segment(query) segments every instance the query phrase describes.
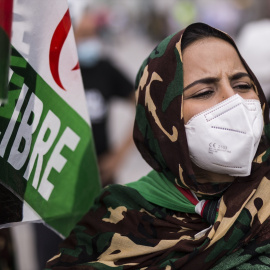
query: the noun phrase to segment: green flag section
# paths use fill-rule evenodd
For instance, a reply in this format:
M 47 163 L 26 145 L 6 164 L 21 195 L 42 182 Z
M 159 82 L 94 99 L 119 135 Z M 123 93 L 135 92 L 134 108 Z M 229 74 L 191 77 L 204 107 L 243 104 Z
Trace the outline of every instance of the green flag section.
M 0 0 L 0 104 L 6 102 L 7 100 L 8 75 L 9 69 L 10 45 L 11 26 L 12 22 L 12 14 L 13 0 Z
M 16 49 L 12 47 L 11 64 L 11 78 L 9 84 L 9 103 L 0 107 L 0 164 L 1 172 L 0 177 L 1 183 L 10 190 L 23 201 L 27 202 L 46 223 L 65 237 L 89 208 L 100 190 L 100 185 L 91 129 L 88 123 L 55 92 L 20 54 Z

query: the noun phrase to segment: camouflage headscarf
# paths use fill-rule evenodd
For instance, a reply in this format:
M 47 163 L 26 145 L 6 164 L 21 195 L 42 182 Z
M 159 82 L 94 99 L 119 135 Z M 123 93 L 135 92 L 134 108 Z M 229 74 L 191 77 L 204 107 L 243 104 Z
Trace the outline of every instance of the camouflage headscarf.
M 252 165 L 252 171 L 250 176 L 236 179 L 223 193 L 220 202 L 218 215 L 213 225 L 209 227 L 209 223 L 196 213 L 187 213 L 147 201 L 136 189 L 127 186 L 115 185 L 107 187 L 97 199 L 95 204 L 74 229 L 71 234 L 61 245 L 60 253 L 47 263 L 47 269 L 61 270 L 68 269 L 118 269 L 165 270 L 182 269 L 186 270 L 195 269 L 214 269 L 218 270 L 233 269 L 270 269 L 270 225 L 269 221 L 270 207 L 270 169 L 269 157 L 270 151 L 267 147 L 267 142 L 262 139 Z M 183 120 L 182 105 L 183 73 L 181 51 L 181 40 L 184 30 L 168 37 L 160 43 L 144 62 L 137 76 L 137 107 L 134 134 L 135 143 L 145 160 L 157 171 L 179 188 L 184 187 L 187 191 L 192 190 L 198 194 L 203 194 L 211 197 L 225 188 L 221 185 L 198 184 L 193 172 L 189 155 Z M 261 88 L 256 78 L 242 59 L 247 70 L 252 77 L 263 108 L 265 125 L 264 132 L 269 139 L 270 130 L 267 104 Z

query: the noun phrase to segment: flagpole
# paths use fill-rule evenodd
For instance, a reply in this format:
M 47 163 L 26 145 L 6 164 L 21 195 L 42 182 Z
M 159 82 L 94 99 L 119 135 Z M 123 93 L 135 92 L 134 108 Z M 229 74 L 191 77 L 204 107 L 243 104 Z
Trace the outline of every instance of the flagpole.
M 0 104 L 4 104 L 7 103 L 8 95 L 8 79 L 10 59 L 11 43 L 11 38 L 12 18 L 13 4 L 13 0 L 0 0 Z

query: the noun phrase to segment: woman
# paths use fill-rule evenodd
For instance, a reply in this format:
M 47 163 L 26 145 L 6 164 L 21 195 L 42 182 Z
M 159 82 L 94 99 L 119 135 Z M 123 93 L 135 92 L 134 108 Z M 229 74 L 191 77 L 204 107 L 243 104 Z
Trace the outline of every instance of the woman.
M 234 43 L 228 35 L 201 23 L 196 23 L 162 41 L 144 62 L 137 76 L 136 85 L 137 108 L 134 130 L 134 140 L 141 154 L 154 170 L 138 181 L 124 186 L 113 185 L 105 188 L 93 207 L 85 216 L 62 245 L 61 253 L 46 264 L 49 269 L 218 269 L 270 269 L 270 237 L 269 214 L 270 200 L 268 195 L 270 188 L 269 151 L 268 147 L 269 133 L 268 107 L 262 90 L 257 80 L 240 55 Z

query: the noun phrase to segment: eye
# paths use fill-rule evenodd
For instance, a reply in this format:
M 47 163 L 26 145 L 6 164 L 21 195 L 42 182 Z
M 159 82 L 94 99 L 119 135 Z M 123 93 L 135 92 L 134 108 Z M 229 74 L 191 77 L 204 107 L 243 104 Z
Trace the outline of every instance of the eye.
M 241 91 L 245 92 L 250 90 L 253 89 L 253 85 L 250 83 L 245 83 L 241 82 L 243 83 L 239 83 L 233 86 L 233 88 L 238 90 Z
M 214 92 L 213 90 L 205 90 L 205 91 L 194 94 L 191 98 L 201 99 L 205 99 L 211 96 Z

